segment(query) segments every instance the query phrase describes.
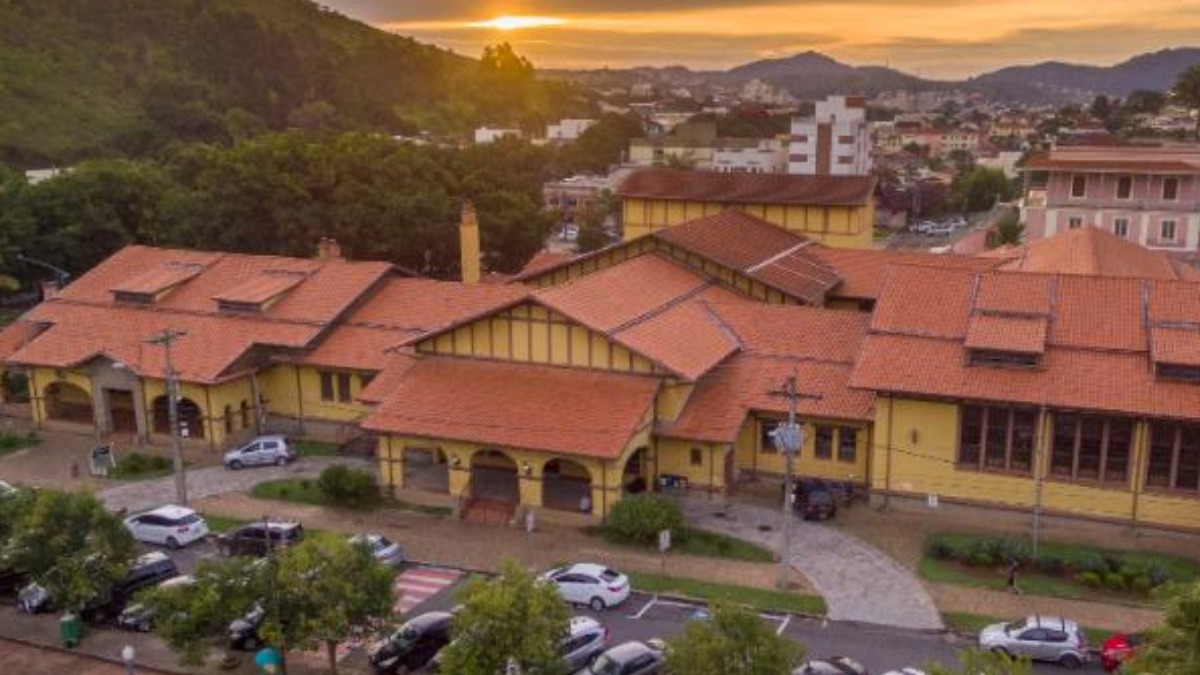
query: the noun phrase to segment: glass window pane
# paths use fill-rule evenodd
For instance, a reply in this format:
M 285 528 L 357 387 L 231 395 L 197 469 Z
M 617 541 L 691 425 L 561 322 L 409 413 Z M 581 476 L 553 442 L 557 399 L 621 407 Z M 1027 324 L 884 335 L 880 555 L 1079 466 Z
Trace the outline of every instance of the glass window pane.
M 777 453 L 774 439 L 771 434 L 774 430 L 777 423 L 771 420 L 764 420 L 759 422 L 759 450 L 763 453 Z
M 1009 469 L 1013 471 L 1027 472 L 1031 470 L 1038 412 L 1032 409 L 1017 409 L 1013 413 L 1012 449 Z
M 1107 455 L 1104 477 L 1106 482 L 1126 483 L 1128 478 L 1129 459 L 1133 433 L 1133 422 L 1129 420 L 1109 420 Z
M 1151 429 L 1150 440 L 1150 453 L 1147 472 L 1147 486 L 1166 487 L 1170 486 L 1171 466 L 1176 435 L 1176 426 L 1168 424 L 1154 424 Z
M 857 430 L 852 427 L 839 427 L 838 432 L 838 460 L 842 462 L 855 462 L 857 449 Z
M 1076 479 L 1098 480 L 1101 461 L 1105 420 L 1098 417 L 1086 416 L 1082 418 L 1080 437 L 1078 468 Z
M 987 427 L 985 442 L 985 467 L 1002 470 L 1006 468 L 1006 460 L 1009 410 L 1002 408 L 988 408 L 986 412 Z
M 1181 433 L 1179 455 L 1179 462 L 1176 473 L 1175 488 L 1194 491 L 1200 489 L 1200 427 L 1192 426 L 1184 426 Z
M 832 458 L 833 436 L 834 431 L 833 427 L 822 425 L 817 425 L 815 429 L 814 454 L 815 458 L 827 460 Z
M 982 431 L 982 408 L 975 406 L 962 406 L 961 411 L 960 439 L 959 446 L 959 463 L 973 466 L 978 464 L 980 456 L 980 443 Z
M 1060 413 L 1055 415 L 1053 441 L 1050 471 L 1051 475 L 1071 477 L 1073 470 L 1075 437 L 1078 417 L 1074 415 Z

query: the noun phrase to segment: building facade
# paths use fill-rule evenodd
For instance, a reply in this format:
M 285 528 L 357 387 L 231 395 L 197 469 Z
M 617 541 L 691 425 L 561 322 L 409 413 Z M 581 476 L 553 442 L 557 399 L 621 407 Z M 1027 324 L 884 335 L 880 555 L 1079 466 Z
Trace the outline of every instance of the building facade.
M 813 118 L 793 118 L 788 151 L 788 173 L 798 175 L 821 176 L 868 176 L 872 170 L 871 153 L 872 145 L 866 115 L 864 98 L 856 96 L 832 96 L 823 101 L 817 101 Z

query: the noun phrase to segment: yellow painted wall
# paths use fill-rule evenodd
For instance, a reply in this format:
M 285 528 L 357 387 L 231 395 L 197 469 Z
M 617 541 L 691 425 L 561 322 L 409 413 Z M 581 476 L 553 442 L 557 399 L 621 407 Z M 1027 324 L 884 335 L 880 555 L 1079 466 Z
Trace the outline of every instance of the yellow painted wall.
M 623 200 L 624 234 L 627 241 L 641 237 L 659 229 L 679 224 L 698 217 L 715 214 L 733 207 L 789 230 L 797 232 L 831 246 L 849 248 L 870 248 L 872 244 L 872 232 L 874 220 L 874 205 L 844 206 L 742 204 L 634 198 Z
M 803 419 L 805 439 L 799 455 L 793 462 L 794 475 L 842 480 L 852 480 L 859 484 L 866 484 L 868 479 L 867 473 L 869 448 L 869 425 L 838 422 L 829 420 Z M 785 457 L 773 448 L 762 448 L 759 420 L 749 415 L 739 432 L 735 450 L 738 469 L 782 476 L 785 470 Z M 831 459 L 816 459 L 815 454 L 815 428 L 817 424 L 835 427 Z M 838 459 L 839 428 L 843 426 L 856 429 L 856 449 L 854 462 L 845 462 Z
M 90 378 L 84 373 L 70 370 L 33 367 L 29 369 L 31 401 L 31 413 L 35 425 L 39 425 L 45 422 L 47 418 L 47 404 L 45 396 L 47 387 L 54 382 L 63 382 L 78 387 L 88 394 L 88 398 L 78 401 L 84 404 L 91 405 L 91 398 L 92 390 Z
M 703 489 L 722 490 L 726 487 L 725 468 L 726 447 L 719 444 L 672 439 L 657 439 L 656 446 L 658 465 L 658 473 L 684 476 L 688 479 L 689 487 L 693 489 Z
M 695 387 L 694 383 L 679 382 L 673 379 L 665 379 L 656 397 L 656 416 L 661 421 L 671 421 L 675 420 L 686 404 Z
M 651 361 L 610 340 L 602 334 L 594 332 L 540 305 L 528 303 L 482 319 L 449 332 L 417 343 L 416 350 L 423 353 L 465 356 L 500 360 L 571 366 L 603 370 L 649 374 L 662 372 Z

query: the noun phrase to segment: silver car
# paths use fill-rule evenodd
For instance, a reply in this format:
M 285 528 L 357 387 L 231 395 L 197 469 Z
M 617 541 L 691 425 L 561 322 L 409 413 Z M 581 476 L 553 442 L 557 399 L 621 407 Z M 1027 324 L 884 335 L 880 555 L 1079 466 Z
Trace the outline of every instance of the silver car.
M 283 466 L 294 460 L 298 456 L 286 437 L 279 435 L 258 436 L 245 444 L 224 454 L 223 460 L 224 466 L 234 471 L 244 467 L 255 466 L 274 465 Z
M 1005 653 L 1015 657 L 1027 657 L 1034 660 L 1055 662 L 1067 668 L 1078 668 L 1087 662 L 1088 654 L 1085 638 L 1075 622 L 1058 617 L 1032 615 L 1022 620 L 986 626 L 979 634 L 979 645 L 981 649 Z
M 385 565 L 394 568 L 400 567 L 405 561 L 404 552 L 398 544 L 379 534 L 365 534 L 350 537 L 349 542 L 353 545 L 365 544 L 377 561 Z

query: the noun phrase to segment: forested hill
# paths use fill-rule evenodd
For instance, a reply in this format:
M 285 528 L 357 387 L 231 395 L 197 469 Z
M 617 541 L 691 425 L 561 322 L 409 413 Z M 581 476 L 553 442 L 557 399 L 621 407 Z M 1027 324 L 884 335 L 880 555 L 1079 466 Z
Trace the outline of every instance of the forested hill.
M 569 98 L 534 80 L 529 64 L 508 52 L 488 65 L 367 26 L 304 0 L 0 0 L 0 162 L 23 168 L 71 163 L 87 158 L 149 154 L 174 141 L 228 141 L 286 127 L 377 130 L 395 134 L 421 130 L 458 134 L 478 123 L 534 122 L 557 113 L 555 106 Z

